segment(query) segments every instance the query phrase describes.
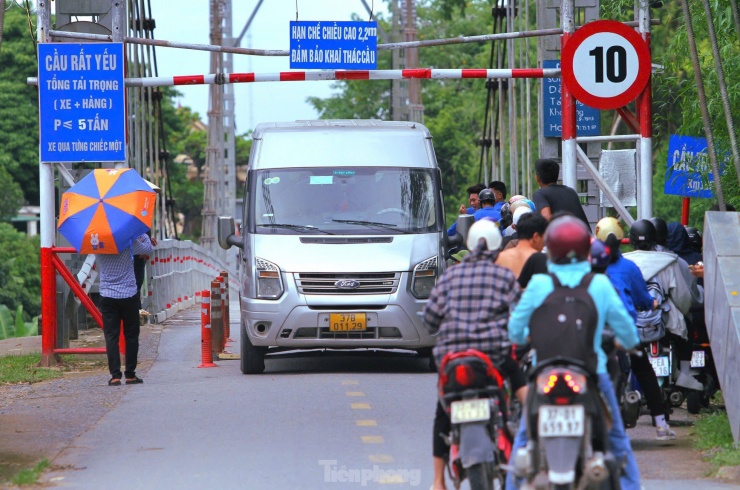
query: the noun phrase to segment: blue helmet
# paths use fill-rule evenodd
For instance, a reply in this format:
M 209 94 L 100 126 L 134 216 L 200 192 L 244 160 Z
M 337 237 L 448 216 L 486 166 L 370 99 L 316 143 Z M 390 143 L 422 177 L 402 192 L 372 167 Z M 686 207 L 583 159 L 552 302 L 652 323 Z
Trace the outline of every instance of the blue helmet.
M 597 238 L 592 238 L 589 259 L 592 268 L 605 269 L 609 264 L 611 260 L 611 250 L 605 243 Z

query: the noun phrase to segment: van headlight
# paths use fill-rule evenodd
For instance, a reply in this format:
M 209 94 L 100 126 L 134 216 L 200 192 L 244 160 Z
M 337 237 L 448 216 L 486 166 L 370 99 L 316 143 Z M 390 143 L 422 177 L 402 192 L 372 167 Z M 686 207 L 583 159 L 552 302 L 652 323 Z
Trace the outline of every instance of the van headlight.
M 436 283 L 438 272 L 438 261 L 436 255 L 423 261 L 416 265 L 413 271 L 411 286 L 411 293 L 418 299 L 427 299 Z
M 273 263 L 260 258 L 255 259 L 256 266 L 255 270 L 257 290 L 257 299 L 277 299 L 283 294 L 284 290 L 281 277 L 281 272 L 278 266 Z

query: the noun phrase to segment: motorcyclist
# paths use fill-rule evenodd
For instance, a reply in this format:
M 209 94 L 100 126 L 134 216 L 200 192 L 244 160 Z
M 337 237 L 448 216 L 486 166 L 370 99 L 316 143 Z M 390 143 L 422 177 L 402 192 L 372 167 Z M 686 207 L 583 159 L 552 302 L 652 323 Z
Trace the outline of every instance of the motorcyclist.
M 596 228 L 596 237 L 609 248 L 605 265 L 597 260 L 593 243 L 591 258 L 592 267 L 604 265 L 606 274 L 612 284 L 618 292 L 632 318 L 636 323 L 637 317 L 637 309 L 644 310 L 653 310 L 658 306 L 650 295 L 645 281 L 638 267 L 632 262 L 622 257 L 619 251 L 619 246 L 624 235 L 624 231 L 618 220 L 608 217 L 598 221 Z M 660 441 L 667 441 L 675 439 L 675 433 L 670 427 L 667 421 L 667 411 L 663 396 L 654 371 L 646 355 L 637 355 L 631 352 L 629 356 L 631 369 L 637 379 L 645 398 L 656 428 L 656 438 Z
M 497 222 L 500 218 L 500 213 L 494 209 L 496 202 L 495 194 L 490 189 L 486 188 L 479 192 L 478 197 L 480 205 L 480 209 L 476 210 L 473 215 L 476 222 L 482 219 L 488 219 Z M 448 230 L 448 236 L 454 236 L 457 232 L 456 221 Z
M 598 322 L 595 327 L 594 348 L 598 358 L 597 371 L 599 388 L 611 410 L 612 426 L 609 432 L 610 447 L 615 457 L 626 461 L 624 474 L 620 479 L 622 488 L 628 490 L 640 490 L 639 470 L 632 451 L 629 439 L 625 431 L 613 385 L 606 368 L 607 358 L 601 347 L 604 324 L 608 323 L 622 346 L 630 349 L 639 343 L 634 323 L 617 293 L 606 277 L 595 275 L 588 288 L 598 312 Z M 582 221 L 572 216 L 564 216 L 552 220 L 546 231 L 545 240 L 549 262 L 548 271 L 555 275 L 563 286 L 572 287 L 579 285 L 584 276 L 592 271 L 588 260 L 590 249 L 590 231 Z M 509 320 L 509 337 L 512 342 L 519 344 L 526 342 L 529 335 L 529 322 L 532 315 L 554 289 L 552 278 L 548 275 L 538 274 L 533 276 Z M 517 449 L 526 445 L 526 417 L 522 419 L 511 454 L 516 454 Z M 506 489 L 519 488 L 513 474 L 508 473 Z
M 437 334 L 437 340 L 433 352 L 437 366 L 441 366 L 444 355 L 473 348 L 486 354 L 505 377 L 509 378 L 514 391 L 523 400 L 526 389 L 526 382 L 517 364 L 511 357 L 511 347 L 506 330 L 510 306 L 516 304 L 521 294 L 516 278 L 510 270 L 495 264 L 502 237 L 495 222 L 483 219 L 475 222 L 468 231 L 467 246 L 471 252 L 458 264 L 446 270 L 433 289 L 423 312 L 423 322 L 431 332 Z M 449 449 L 441 435 L 450 432 L 450 420 L 442 405 L 437 403 L 433 434 L 434 475 L 433 490 L 445 489 L 444 472 Z
M 631 226 L 629 235 L 630 243 L 636 251 L 625 254 L 624 257 L 636 263 L 646 281 L 656 277 L 662 288 L 666 297 L 665 318 L 666 335 L 673 337 L 680 370 L 676 385 L 693 390 L 702 390 L 704 386 L 690 375 L 690 362 L 693 348 L 689 340 L 688 326 L 685 318 L 690 312 L 692 301 L 691 282 L 687 282 L 681 265 L 682 259 L 670 252 L 659 251 L 658 235 L 655 227 L 650 220 L 638 220 Z M 690 280 L 696 287 L 696 279 L 689 273 Z

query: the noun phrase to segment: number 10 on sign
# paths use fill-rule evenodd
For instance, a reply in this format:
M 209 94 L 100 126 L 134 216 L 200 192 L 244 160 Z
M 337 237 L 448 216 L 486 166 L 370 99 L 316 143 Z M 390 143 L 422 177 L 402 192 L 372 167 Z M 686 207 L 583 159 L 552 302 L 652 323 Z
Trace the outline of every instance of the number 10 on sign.
M 565 44 L 561 53 L 562 73 L 563 80 L 577 99 L 587 105 L 600 109 L 614 109 L 624 106 L 636 98 L 645 87 L 650 76 L 651 64 L 648 46 L 637 32 L 621 23 L 607 20 L 591 22 L 578 29 Z

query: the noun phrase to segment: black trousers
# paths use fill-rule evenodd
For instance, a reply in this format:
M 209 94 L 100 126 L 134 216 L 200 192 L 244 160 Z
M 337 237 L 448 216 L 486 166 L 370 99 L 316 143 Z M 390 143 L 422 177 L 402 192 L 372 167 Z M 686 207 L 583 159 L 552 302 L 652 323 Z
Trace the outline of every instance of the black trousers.
M 106 345 L 106 349 L 109 371 L 112 378 L 122 378 L 119 348 L 120 323 L 123 322 L 123 331 L 126 344 L 125 353 L 125 378 L 134 378 L 138 359 L 140 326 L 139 321 L 139 294 L 128 298 L 120 299 L 101 297 L 100 308 L 103 320 L 103 327 Z
M 647 405 L 653 417 L 666 414 L 666 408 L 661 390 L 656 377 L 655 372 L 643 347 L 643 351 L 643 355 L 639 356 L 630 353 L 630 360 L 631 368 L 641 388 L 646 400 Z

